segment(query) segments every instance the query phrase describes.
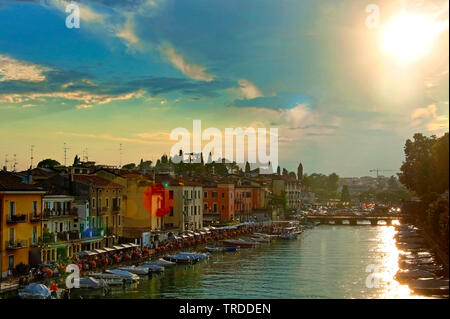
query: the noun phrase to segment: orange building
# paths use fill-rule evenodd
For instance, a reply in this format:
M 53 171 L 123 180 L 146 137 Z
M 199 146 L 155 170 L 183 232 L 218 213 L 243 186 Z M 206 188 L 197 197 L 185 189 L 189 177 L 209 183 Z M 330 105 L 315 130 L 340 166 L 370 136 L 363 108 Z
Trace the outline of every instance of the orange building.
M 1 277 L 5 277 L 9 269 L 11 270 L 21 263 L 27 265 L 39 262 L 39 257 L 38 240 L 41 235 L 42 198 L 45 193 L 42 189 L 33 185 L 22 183 L 21 179 L 13 174 L 8 172 L 0 171 L 0 252 L 1 256 L 0 269 L 0 273 Z
M 204 216 L 216 213 L 220 213 L 220 217 L 221 221 L 229 221 L 235 219 L 235 211 L 234 206 L 235 194 L 234 196 L 235 189 L 234 184 L 217 184 L 213 185 L 203 185 L 203 212 Z

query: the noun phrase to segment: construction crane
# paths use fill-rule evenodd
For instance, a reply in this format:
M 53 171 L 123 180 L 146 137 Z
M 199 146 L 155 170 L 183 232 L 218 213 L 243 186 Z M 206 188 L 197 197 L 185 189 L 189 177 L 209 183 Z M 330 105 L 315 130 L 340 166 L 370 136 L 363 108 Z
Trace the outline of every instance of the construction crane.
M 377 179 L 379 177 L 379 173 L 382 172 L 394 172 L 397 170 L 388 170 L 380 169 L 376 168 L 378 169 L 373 169 L 368 172 L 376 172 Z

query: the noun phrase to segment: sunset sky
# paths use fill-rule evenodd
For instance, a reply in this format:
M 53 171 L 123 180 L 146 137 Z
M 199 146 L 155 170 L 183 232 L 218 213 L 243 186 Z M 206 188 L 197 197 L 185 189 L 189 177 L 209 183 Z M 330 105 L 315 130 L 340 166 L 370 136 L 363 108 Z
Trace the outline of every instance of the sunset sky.
M 449 112 L 449 84 L 448 1 L 306 0 L 182 0 L 80 0 L 80 29 L 69 29 L 65 25 L 67 0 L 0 1 L 0 162 L 3 166 L 6 154 L 11 164 L 16 153 L 19 170 L 30 166 L 30 145 L 34 145 L 34 164 L 45 157 L 64 162 L 64 143 L 68 144 L 68 164 L 86 148 L 90 159 L 103 164 L 119 165 L 119 144 L 123 147 L 122 163 L 137 162 L 142 158 L 155 160 L 176 142 L 169 139 L 170 132 L 178 126 L 192 131 L 192 120 L 202 120 L 203 128 L 279 128 L 279 165 L 293 171 L 302 162 L 306 172 L 337 173 L 342 176 L 365 176 L 374 168 L 397 170 L 403 161 L 403 143 L 416 132 L 440 135 L 448 130 Z M 379 5 L 379 27 L 368 27 L 366 7 L 370 3 Z

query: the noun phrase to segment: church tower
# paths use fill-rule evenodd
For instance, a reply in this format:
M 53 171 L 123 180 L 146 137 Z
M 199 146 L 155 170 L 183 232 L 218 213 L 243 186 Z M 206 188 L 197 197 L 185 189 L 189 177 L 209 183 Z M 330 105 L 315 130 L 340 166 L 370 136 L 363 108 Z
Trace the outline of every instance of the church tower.
M 297 178 L 300 182 L 303 178 L 303 167 L 301 162 L 298 167 L 297 174 Z

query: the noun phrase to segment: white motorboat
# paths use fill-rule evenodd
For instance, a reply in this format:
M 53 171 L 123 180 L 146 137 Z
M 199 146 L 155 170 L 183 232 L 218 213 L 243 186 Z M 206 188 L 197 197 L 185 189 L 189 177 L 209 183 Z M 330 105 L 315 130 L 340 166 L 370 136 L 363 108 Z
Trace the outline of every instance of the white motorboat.
M 120 267 L 117 269 L 129 272 L 133 274 L 140 275 L 148 275 L 150 272 L 149 268 L 140 267 L 132 266 L 123 266 L 125 267 Z
M 108 269 L 110 270 L 106 270 L 106 273 L 112 274 L 120 277 L 123 279 L 127 280 L 125 281 L 135 282 L 139 281 L 139 276 L 133 273 L 128 272 L 130 271 L 126 271 L 119 269 Z
M 449 280 L 431 279 L 418 279 L 410 284 L 410 287 L 414 292 L 426 295 L 449 295 Z
M 396 274 L 395 278 L 399 281 L 403 282 L 415 279 L 422 278 L 434 278 L 435 274 L 429 271 L 416 269 L 413 269 L 409 270 L 401 270 Z
M 49 288 L 43 284 L 31 283 L 23 290 L 18 293 L 19 297 L 22 299 L 51 299 L 51 292 Z
M 177 263 L 166 260 L 162 258 L 158 259 L 157 260 L 144 263 L 144 265 L 153 265 L 166 267 L 175 266 L 176 264 Z

